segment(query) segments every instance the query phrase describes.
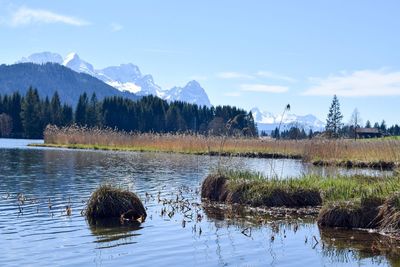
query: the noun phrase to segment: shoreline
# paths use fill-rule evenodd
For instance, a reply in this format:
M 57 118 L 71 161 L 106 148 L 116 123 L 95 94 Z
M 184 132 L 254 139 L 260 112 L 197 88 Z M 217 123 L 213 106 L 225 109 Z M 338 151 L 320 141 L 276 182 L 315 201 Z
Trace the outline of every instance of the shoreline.
M 201 186 L 201 194 L 202 202 L 208 202 L 233 206 L 238 205 L 251 210 L 276 215 L 283 217 L 296 215 L 298 216 L 317 215 L 316 221 L 319 227 L 353 229 L 372 230 L 396 239 L 400 239 L 400 224 L 398 220 L 400 213 L 399 201 L 400 197 L 399 188 L 400 177 L 396 176 L 384 179 L 380 178 L 371 178 L 355 176 L 346 178 L 338 176 L 332 177 L 305 176 L 301 179 L 291 180 L 278 180 L 265 178 L 256 173 L 236 171 L 218 173 L 207 175 Z
M 170 153 L 193 155 L 215 156 L 228 157 L 240 157 L 249 158 L 272 159 L 289 159 L 302 160 L 315 166 L 337 167 L 341 167 L 349 169 L 356 168 L 361 168 L 385 171 L 392 171 L 400 167 L 399 162 L 389 161 L 372 161 L 370 162 L 354 160 L 311 160 L 309 161 L 304 159 L 303 155 L 265 152 L 231 152 L 223 151 L 225 152 L 211 151 L 199 151 L 164 149 L 155 149 L 148 147 L 132 147 L 114 146 L 96 145 L 74 144 L 47 144 L 49 143 L 37 144 L 28 144 L 29 147 L 60 148 L 71 149 L 93 150 L 112 151 L 139 152 Z

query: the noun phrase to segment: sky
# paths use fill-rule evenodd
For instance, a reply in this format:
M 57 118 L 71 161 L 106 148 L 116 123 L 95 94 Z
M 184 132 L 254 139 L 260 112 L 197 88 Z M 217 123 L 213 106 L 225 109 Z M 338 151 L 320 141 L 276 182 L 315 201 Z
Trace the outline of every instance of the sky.
M 344 117 L 344 122 L 348 122 L 354 109 L 358 109 L 363 120 L 378 121 L 386 120 L 389 124 L 400 123 L 397 109 L 400 103 L 400 2 L 363 0 L 312 1 L 224 0 L 180 1 L 176 0 L 106 1 L 56 1 L 52 0 L 12 1 L 0 0 L 0 63 L 11 64 L 23 57 L 36 52 L 49 51 L 65 55 L 73 51 L 98 68 L 125 63 L 137 64 L 143 73 L 153 74 L 156 83 L 165 88 L 184 85 L 195 78 L 202 85 L 214 105 L 233 105 L 247 109 L 255 108 L 280 114 L 287 104 L 291 104 L 291 113 L 299 115 L 313 114 L 324 121 L 334 94 L 338 95 Z

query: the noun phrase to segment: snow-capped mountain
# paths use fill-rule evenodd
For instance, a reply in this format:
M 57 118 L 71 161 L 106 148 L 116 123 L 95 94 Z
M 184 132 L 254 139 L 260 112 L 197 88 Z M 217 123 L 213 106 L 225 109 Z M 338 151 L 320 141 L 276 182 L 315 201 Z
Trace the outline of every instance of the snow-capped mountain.
M 270 132 L 272 131 L 281 124 L 281 130 L 289 129 L 290 127 L 295 126 L 302 128 L 306 130 L 312 129 L 314 131 L 321 131 L 325 126 L 325 124 L 315 116 L 311 114 L 306 115 L 302 116 L 297 115 L 288 113 L 276 115 L 270 112 L 262 111 L 255 107 L 255 108 L 251 109 L 254 119 L 258 126 L 259 131 L 263 131 Z
M 64 59 L 62 65 L 63 65 L 77 72 L 84 73 L 91 75 L 96 77 L 96 72 L 94 69 L 93 65 L 83 60 L 81 60 L 77 53 L 69 53 Z
M 101 69 L 95 69 L 93 65 L 81 59 L 77 53 L 70 53 L 64 59 L 60 54 L 45 52 L 32 54 L 31 56 L 22 58 L 22 59 L 16 63 L 29 62 L 40 64 L 49 62 L 61 64 L 79 73 L 85 73 L 97 78 L 111 86 L 123 92 L 127 91 L 141 96 L 154 95 L 169 101 L 173 101 L 177 100 L 200 105 L 212 106 L 205 91 L 197 81 L 192 81 L 183 87 L 174 87 L 170 89 L 164 89 L 155 83 L 153 77 L 149 74 L 143 75 L 138 66 L 130 63 L 117 66 L 112 66 Z
M 47 52 L 44 52 L 40 53 L 35 53 L 27 57 L 24 57 L 20 60 L 15 63 L 25 63 L 29 62 L 37 64 L 43 64 L 48 62 L 61 64 L 63 63 L 63 59 L 61 55 L 55 53 Z
M 189 82 L 183 87 L 174 87 L 170 89 L 164 99 L 171 100 L 186 101 L 186 99 L 191 99 L 195 102 L 198 103 L 200 102 L 207 103 L 207 106 L 210 106 L 209 100 L 207 95 L 205 91 L 200 85 L 197 81 L 193 80 Z

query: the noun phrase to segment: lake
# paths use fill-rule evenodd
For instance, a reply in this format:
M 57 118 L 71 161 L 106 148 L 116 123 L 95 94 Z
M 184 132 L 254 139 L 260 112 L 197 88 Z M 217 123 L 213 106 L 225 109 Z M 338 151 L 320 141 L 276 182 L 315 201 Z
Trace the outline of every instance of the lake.
M 141 153 L 31 148 L 26 145 L 40 140 L 22 140 L 0 139 L 0 245 L 1 249 L 0 266 L 112 266 L 130 265 L 141 266 L 344 266 L 375 266 L 400 265 L 400 246 L 389 238 L 363 231 L 350 231 L 326 229 L 319 229 L 313 217 L 280 219 L 265 216 L 261 222 L 245 214 L 230 216 L 223 209 L 202 207 L 199 193 L 200 184 L 210 171 L 220 165 L 259 171 L 269 176 L 283 178 L 312 173 L 326 175 L 343 174 L 391 175 L 390 173 L 370 170 L 314 167 L 297 160 L 278 160 L 239 158 L 228 158 L 160 153 Z M 145 222 L 138 226 L 107 223 L 92 225 L 81 214 L 91 193 L 100 185 L 106 183 L 115 185 L 134 191 L 144 202 L 148 216 Z M 192 211 L 188 213 L 172 203 L 177 199 L 190 203 Z M 69 204 L 72 208 L 72 214 L 68 217 L 64 209 Z M 191 217 L 190 213 L 200 214 L 201 220 Z

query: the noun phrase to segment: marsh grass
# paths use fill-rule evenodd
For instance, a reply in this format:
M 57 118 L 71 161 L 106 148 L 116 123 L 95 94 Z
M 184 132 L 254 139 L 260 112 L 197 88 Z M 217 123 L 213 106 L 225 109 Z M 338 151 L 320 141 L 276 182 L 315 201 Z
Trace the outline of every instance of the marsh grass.
M 316 175 L 307 175 L 297 178 L 280 179 L 276 178 L 268 178 L 259 173 L 249 171 L 221 170 L 216 174 L 226 177 L 229 182 L 228 186 L 231 190 L 235 190 L 246 185 L 247 198 L 257 199 L 262 197 L 262 195 L 267 194 L 274 190 L 289 191 L 302 191 L 312 190 L 320 192 L 322 198 L 324 203 L 342 200 L 346 201 L 351 200 L 357 200 L 367 199 L 371 197 L 380 198 L 384 198 L 395 192 L 400 191 L 400 176 L 382 177 L 375 177 L 359 175 L 348 176 L 323 177 Z
M 202 198 L 229 203 L 235 203 L 255 206 L 284 207 L 312 207 L 321 206 L 317 221 L 320 226 L 329 227 L 360 228 L 373 228 L 385 233 L 400 237 L 400 176 L 385 177 L 353 176 L 323 177 L 312 175 L 304 176 L 299 178 L 282 180 L 273 178 L 267 178 L 259 173 L 244 171 L 221 170 L 208 176 L 202 184 Z
M 92 220 L 108 218 L 120 218 L 124 214 L 128 212 L 132 213 L 133 220 L 135 220 L 141 217 L 145 219 L 147 215 L 144 207 L 140 199 L 132 192 L 108 185 L 102 185 L 97 189 L 93 192 L 88 202 L 85 213 L 88 220 L 92 221 Z
M 349 167 L 372 167 L 386 169 L 392 168 L 399 165 L 400 159 L 400 139 L 391 139 L 345 140 L 331 140 L 323 139 L 301 140 L 279 140 L 255 138 L 197 135 L 192 133 L 181 134 L 131 133 L 111 129 L 89 128 L 73 126 L 61 128 L 53 126 L 48 126 L 44 133 L 45 146 L 53 146 L 71 148 L 134 151 L 169 152 L 192 154 L 200 154 L 230 156 L 240 156 L 274 158 L 301 158 L 305 161 L 321 165 L 337 165 Z

